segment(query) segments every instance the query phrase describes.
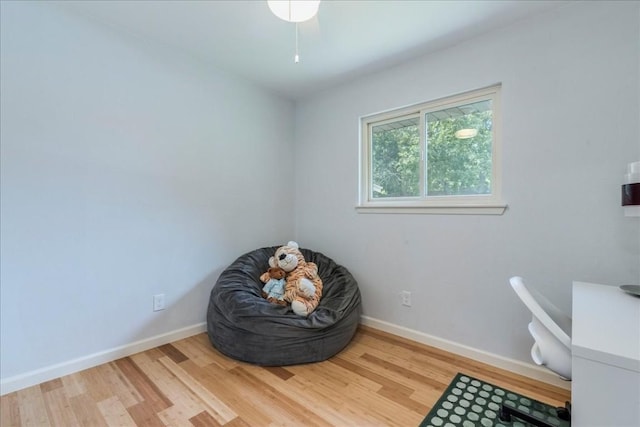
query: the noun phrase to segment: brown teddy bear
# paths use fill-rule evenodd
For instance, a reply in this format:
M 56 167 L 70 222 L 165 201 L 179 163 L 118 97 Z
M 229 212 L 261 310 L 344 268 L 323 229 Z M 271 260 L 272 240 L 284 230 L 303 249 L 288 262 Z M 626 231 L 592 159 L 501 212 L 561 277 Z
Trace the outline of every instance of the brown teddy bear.
M 286 273 L 286 281 L 284 295 L 284 300 L 290 303 L 293 312 L 301 316 L 307 316 L 316 309 L 322 296 L 323 286 L 322 281 L 318 275 L 318 269 L 316 264 L 312 262 L 306 262 L 296 242 L 291 241 L 286 245 L 282 246 L 277 249 L 274 256 L 270 257 L 269 262 L 270 267 L 281 267 Z
M 269 302 L 281 305 L 287 305 L 288 303 L 284 299 L 284 295 L 286 282 L 285 278 L 286 274 L 285 270 L 279 267 L 270 267 L 267 272 L 263 273 L 260 278 L 263 283 L 265 283 L 262 289 L 262 296 L 268 300 Z

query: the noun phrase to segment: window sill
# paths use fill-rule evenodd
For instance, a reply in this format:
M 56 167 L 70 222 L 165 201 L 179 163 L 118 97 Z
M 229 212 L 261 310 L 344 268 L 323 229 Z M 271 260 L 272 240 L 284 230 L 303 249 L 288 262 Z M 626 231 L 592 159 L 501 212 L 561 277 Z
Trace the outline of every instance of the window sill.
M 379 206 L 357 206 L 355 210 L 359 213 L 370 214 L 425 214 L 448 215 L 503 215 L 508 205 L 504 203 L 490 205 L 482 204 L 473 205 L 473 204 L 458 205 L 406 206 L 393 205 Z

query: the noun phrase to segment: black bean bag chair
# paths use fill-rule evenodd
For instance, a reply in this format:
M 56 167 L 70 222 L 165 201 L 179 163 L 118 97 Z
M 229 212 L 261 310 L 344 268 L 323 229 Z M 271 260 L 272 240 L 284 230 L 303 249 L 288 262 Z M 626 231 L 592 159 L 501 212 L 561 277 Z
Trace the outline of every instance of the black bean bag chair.
M 264 366 L 279 366 L 322 361 L 336 354 L 349 343 L 356 331 L 362 313 L 360 292 L 357 283 L 348 270 L 321 253 L 301 248 L 306 261 L 317 263 L 318 273 L 323 282 L 323 295 L 317 308 L 307 317 L 297 316 L 290 307 L 270 303 L 261 296 L 263 284 L 258 277 L 267 270 L 269 257 L 273 256 L 278 246 L 258 249 L 240 256 L 221 274 L 211 292 L 207 315 L 207 328 L 210 341 L 220 352 L 235 359 Z

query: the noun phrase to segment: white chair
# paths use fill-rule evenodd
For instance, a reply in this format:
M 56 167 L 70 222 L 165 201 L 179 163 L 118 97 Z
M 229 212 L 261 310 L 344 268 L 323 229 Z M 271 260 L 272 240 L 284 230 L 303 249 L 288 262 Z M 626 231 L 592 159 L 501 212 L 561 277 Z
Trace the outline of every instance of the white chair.
M 526 287 L 521 277 L 516 276 L 510 279 L 510 284 L 518 296 L 532 314 L 532 319 L 527 328 L 535 341 L 531 350 L 531 357 L 536 364 L 544 366 L 566 380 L 571 380 L 571 336 L 572 322 L 570 318 L 534 289 L 530 289 Z M 504 406 L 500 418 L 508 422 L 511 415 L 521 418 L 535 425 L 543 426 L 548 425 Z M 564 408 L 558 408 L 558 418 L 570 420 L 570 404 L 568 401 Z
M 572 322 L 570 318 L 534 289 L 530 289 L 525 286 L 521 277 L 516 276 L 510 279 L 511 286 L 522 301 L 532 314 L 532 320 L 527 327 L 535 342 L 531 350 L 531 357 L 536 364 L 543 366 L 556 373 L 565 380 L 571 380 L 571 334 Z

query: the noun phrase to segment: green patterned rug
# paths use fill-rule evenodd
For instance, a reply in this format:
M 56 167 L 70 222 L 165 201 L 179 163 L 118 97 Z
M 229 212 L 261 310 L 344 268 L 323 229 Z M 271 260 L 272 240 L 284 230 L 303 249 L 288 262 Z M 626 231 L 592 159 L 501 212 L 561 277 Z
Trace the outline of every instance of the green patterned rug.
M 563 427 L 570 427 L 570 422 L 558 418 L 554 407 L 463 374 L 458 373 L 420 425 L 420 427 L 477 427 L 528 427 L 532 425 L 517 418 L 513 415 L 510 422 L 500 421 L 499 416 L 501 404 L 517 408 L 532 417 L 543 421 L 554 426 Z

